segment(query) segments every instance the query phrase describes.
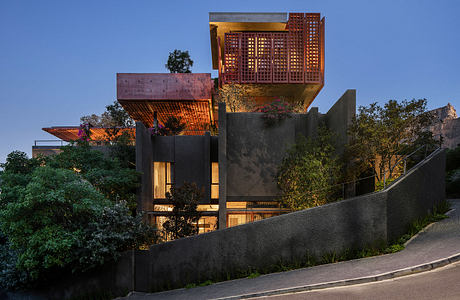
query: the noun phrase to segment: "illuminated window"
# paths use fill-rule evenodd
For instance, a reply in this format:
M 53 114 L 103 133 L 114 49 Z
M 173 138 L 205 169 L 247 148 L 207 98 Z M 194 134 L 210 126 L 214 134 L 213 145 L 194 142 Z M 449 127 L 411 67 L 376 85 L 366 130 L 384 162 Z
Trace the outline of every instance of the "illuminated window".
M 169 192 L 173 183 L 173 163 L 169 162 L 154 162 L 153 171 L 154 199 L 162 199 L 166 198 L 166 192 Z
M 213 231 L 217 229 L 217 217 L 211 216 L 204 216 L 199 219 L 198 224 L 199 234 L 208 232 Z
M 219 197 L 219 176 L 218 163 L 216 162 L 212 162 L 211 167 L 211 199 L 218 199 Z

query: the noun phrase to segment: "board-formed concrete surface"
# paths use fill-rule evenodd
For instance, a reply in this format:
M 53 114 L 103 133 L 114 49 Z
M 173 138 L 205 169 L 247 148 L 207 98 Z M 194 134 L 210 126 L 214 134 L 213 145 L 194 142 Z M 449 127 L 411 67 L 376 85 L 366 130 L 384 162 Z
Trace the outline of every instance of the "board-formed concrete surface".
M 209 286 L 186 289 L 179 289 L 165 292 L 150 294 L 134 293 L 128 297 L 118 298 L 125 300 L 170 299 L 234 299 L 238 296 L 260 293 L 262 296 L 263 292 L 318 284 L 335 281 L 348 281 L 352 279 L 374 276 L 376 279 L 380 275 L 400 270 L 433 263 L 454 256 L 460 256 L 460 199 L 451 201 L 452 207 L 449 218 L 433 224 L 421 232 L 401 251 L 396 253 L 324 265 L 284 272 L 264 275 L 251 279 L 241 279 L 217 283 Z

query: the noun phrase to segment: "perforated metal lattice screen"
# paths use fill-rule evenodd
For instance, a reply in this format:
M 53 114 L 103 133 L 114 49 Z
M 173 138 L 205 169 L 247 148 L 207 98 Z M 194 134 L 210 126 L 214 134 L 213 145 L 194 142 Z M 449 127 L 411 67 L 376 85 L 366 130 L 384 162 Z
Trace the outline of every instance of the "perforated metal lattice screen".
M 289 83 L 304 83 L 304 65 L 305 61 L 304 50 L 304 28 L 305 18 L 303 13 L 292 13 L 289 15 L 288 28 L 288 35 L 289 57 Z
M 320 14 L 306 14 L 304 24 L 305 28 L 304 31 L 304 39 L 305 43 L 304 47 L 305 55 L 305 81 L 309 82 L 321 80 L 321 70 L 320 61 L 321 63 L 320 55 L 321 45 L 320 36 L 321 38 L 320 23 L 321 23 Z
M 251 83 L 255 82 L 256 74 L 256 33 L 243 33 L 240 35 L 241 47 L 241 83 Z
M 273 55 L 272 59 L 273 67 L 273 83 L 288 83 L 288 72 L 289 68 L 288 63 L 288 48 L 287 33 L 273 33 Z
M 324 61 L 324 24 L 319 13 L 290 13 L 285 32 L 234 32 L 225 34 L 223 68 L 223 83 L 323 83 Z
M 272 82 L 272 46 L 273 38 L 272 33 L 257 33 L 257 47 L 256 66 L 257 82 L 268 82 L 268 83 Z
M 224 82 L 240 82 L 239 61 L 240 43 L 240 39 L 241 33 L 225 33 L 224 54 Z

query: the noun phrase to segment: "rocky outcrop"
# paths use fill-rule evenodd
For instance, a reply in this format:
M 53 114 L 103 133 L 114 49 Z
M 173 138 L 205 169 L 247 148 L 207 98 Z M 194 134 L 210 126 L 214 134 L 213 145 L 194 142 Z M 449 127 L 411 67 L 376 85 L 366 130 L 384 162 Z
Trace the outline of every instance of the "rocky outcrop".
M 458 118 L 455 108 L 448 102 L 447 106 L 441 107 L 437 109 L 431 111 L 435 116 L 435 123 L 429 127 L 436 139 L 442 138 L 442 148 L 456 148 L 460 143 L 460 118 Z

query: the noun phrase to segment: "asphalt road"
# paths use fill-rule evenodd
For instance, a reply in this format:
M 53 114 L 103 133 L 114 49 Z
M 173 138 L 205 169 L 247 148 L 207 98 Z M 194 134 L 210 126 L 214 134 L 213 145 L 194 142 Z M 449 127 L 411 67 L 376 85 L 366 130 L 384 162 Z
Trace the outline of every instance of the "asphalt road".
M 375 300 L 384 299 L 407 299 L 428 300 L 441 299 L 445 300 L 452 299 L 460 300 L 460 263 L 456 263 L 435 270 L 421 273 L 373 283 L 331 288 L 322 290 L 305 292 L 275 296 L 255 298 L 251 299 L 264 299 L 269 300 L 288 299 L 292 300 L 303 299 L 339 300 L 356 299 L 371 299 Z

